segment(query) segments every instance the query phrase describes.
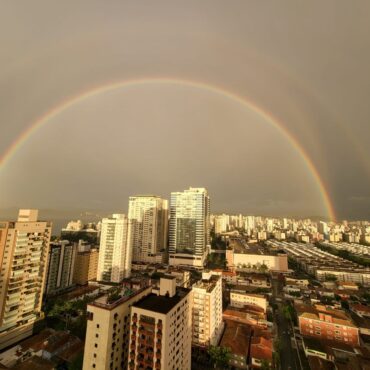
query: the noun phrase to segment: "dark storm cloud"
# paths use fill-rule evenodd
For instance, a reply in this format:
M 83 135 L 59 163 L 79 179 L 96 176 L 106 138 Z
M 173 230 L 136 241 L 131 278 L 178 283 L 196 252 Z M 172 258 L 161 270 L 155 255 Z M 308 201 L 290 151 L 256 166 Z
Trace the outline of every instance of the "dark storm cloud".
M 90 87 L 111 81 L 152 76 L 173 76 L 185 79 L 199 80 L 226 88 L 248 98 L 280 120 L 303 146 L 317 167 L 330 192 L 340 217 L 370 218 L 368 203 L 358 199 L 369 199 L 370 115 L 370 74 L 368 68 L 370 64 L 370 4 L 366 1 L 335 1 L 300 3 L 295 1 L 267 2 L 241 1 L 226 2 L 212 1 L 188 1 L 181 4 L 173 2 L 79 1 L 71 3 L 43 1 L 3 3 L 0 15 L 0 120 L 1 124 L 0 151 L 4 152 L 13 140 L 37 117 L 66 98 Z M 308 212 L 313 191 L 299 201 L 293 196 L 296 207 L 289 208 L 289 199 L 284 190 L 292 178 L 275 181 L 273 190 L 264 192 L 253 185 L 249 190 L 256 200 L 243 203 L 241 191 L 232 191 L 234 180 L 247 184 L 252 176 L 263 181 L 267 172 L 277 172 L 274 160 L 254 168 L 254 172 L 239 171 L 243 163 L 239 156 L 248 154 L 233 150 L 231 145 L 227 170 L 238 171 L 238 180 L 232 177 L 223 179 L 224 187 L 215 190 L 218 197 L 213 203 L 215 207 L 254 212 L 298 211 L 297 206 Z M 22 205 L 12 196 L 27 198 L 30 194 L 10 191 L 23 176 L 31 178 L 28 168 L 13 168 L 9 166 L 0 172 L 3 194 L 0 206 Z M 213 173 L 221 162 L 215 149 L 212 157 L 204 160 L 203 166 L 192 175 L 191 167 L 185 167 L 189 180 L 214 183 Z M 71 195 L 59 193 L 57 200 L 53 191 L 35 186 L 32 196 L 59 206 L 65 204 Z M 84 208 L 98 201 L 93 183 L 89 188 L 76 190 L 74 203 Z M 68 169 L 78 188 L 84 156 L 76 152 L 76 166 Z M 144 174 L 136 172 L 134 163 L 119 176 L 120 180 L 136 177 L 145 183 L 149 180 Z M 118 170 L 103 168 L 109 159 L 102 152 L 96 160 L 105 176 L 111 177 Z M 73 145 L 73 130 L 59 155 L 60 163 Z M 267 138 L 260 141 L 270 155 L 279 148 L 273 142 L 277 137 L 266 131 L 274 139 L 267 148 Z M 102 195 L 100 202 L 112 209 L 116 202 Z M 161 185 L 176 184 L 170 176 L 164 175 Z M 207 143 L 208 127 L 196 133 L 204 138 L 203 143 Z M 221 119 L 212 116 L 216 126 L 222 125 Z M 51 131 L 49 137 L 43 137 L 44 141 L 53 140 Z M 157 150 L 166 145 L 164 138 Z M 54 154 L 48 161 L 58 161 Z M 149 155 L 142 149 L 141 158 Z M 19 166 L 21 158 L 12 163 Z M 38 169 L 40 177 L 47 175 Z M 134 185 L 126 191 L 134 191 Z M 98 129 L 95 135 L 102 135 Z

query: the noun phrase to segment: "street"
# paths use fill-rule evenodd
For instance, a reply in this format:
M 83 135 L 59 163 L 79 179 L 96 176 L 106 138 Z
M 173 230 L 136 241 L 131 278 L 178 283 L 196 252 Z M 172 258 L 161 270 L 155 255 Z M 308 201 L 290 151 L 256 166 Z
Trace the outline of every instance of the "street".
M 283 296 L 282 292 L 283 286 L 283 282 L 277 279 L 272 279 L 273 297 L 273 303 L 276 303 L 277 307 L 277 310 L 275 310 L 274 319 L 277 325 L 279 345 L 280 345 L 280 368 L 286 370 L 299 370 L 301 369 L 298 358 L 296 349 L 292 347 L 291 341 L 293 337 L 293 329 L 289 320 L 285 316 L 283 310 L 284 304 L 279 300 L 283 300 Z M 276 301 L 278 297 L 279 301 Z

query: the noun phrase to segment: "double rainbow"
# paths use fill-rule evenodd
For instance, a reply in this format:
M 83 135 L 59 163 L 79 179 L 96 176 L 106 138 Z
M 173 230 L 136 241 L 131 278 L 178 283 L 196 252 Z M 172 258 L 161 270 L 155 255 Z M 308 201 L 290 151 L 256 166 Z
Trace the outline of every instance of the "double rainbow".
M 90 98 L 113 90 L 142 85 L 158 84 L 177 85 L 190 87 L 214 93 L 238 103 L 253 111 L 278 130 L 290 143 L 302 159 L 311 175 L 314 179 L 327 213 L 330 220 L 335 220 L 335 213 L 333 205 L 328 192 L 322 179 L 317 169 L 304 149 L 294 136 L 288 131 L 286 127 L 269 113 L 265 111 L 249 100 L 237 94 L 220 87 L 206 83 L 196 81 L 173 78 L 143 78 L 139 79 L 127 80 L 109 83 L 91 88 L 67 99 L 63 101 L 46 112 L 29 125 L 14 141 L 3 154 L 0 158 L 0 171 L 16 152 L 22 147 L 35 131 L 39 130 L 53 118 L 59 115 L 72 106 Z

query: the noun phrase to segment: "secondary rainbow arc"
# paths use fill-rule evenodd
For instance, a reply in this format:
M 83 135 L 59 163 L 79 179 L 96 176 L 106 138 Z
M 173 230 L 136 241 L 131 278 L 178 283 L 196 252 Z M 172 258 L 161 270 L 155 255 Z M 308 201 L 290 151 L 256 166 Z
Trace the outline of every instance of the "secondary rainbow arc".
M 268 123 L 281 132 L 300 155 L 309 171 L 314 178 L 327 212 L 327 216 L 332 220 L 336 219 L 334 208 L 328 192 L 318 171 L 311 159 L 298 141 L 287 129 L 284 125 L 280 122 L 270 113 L 264 110 L 251 101 L 242 96 L 232 92 L 224 88 L 203 82 L 164 77 L 165 78 L 152 78 L 144 78 L 111 82 L 103 85 L 93 87 L 69 98 L 56 105 L 32 122 L 29 127 L 18 136 L 3 154 L 0 158 L 0 171 L 8 163 L 11 158 L 34 133 L 53 118 L 69 108 L 70 107 L 94 96 L 108 92 L 116 89 L 127 88 L 133 86 L 152 84 L 169 84 L 186 86 L 200 89 L 215 93 L 237 102 L 258 114 Z

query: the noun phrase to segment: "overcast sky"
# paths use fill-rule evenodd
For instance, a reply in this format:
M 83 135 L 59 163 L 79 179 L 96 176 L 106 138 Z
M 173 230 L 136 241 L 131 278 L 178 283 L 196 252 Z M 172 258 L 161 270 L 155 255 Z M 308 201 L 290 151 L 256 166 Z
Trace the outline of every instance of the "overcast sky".
M 13 141 L 39 117 L 61 102 L 92 87 L 132 79 L 163 77 L 195 81 L 220 87 L 243 97 L 273 116 L 294 136 L 312 160 L 328 190 L 339 218 L 370 219 L 370 1 L 364 1 L 214 1 L 73 1 L 2 1 L 0 12 L 0 153 L 5 153 Z M 179 191 L 191 186 L 208 187 L 211 196 L 212 210 L 250 214 L 301 216 L 324 216 L 326 212 L 317 184 L 298 152 L 282 133 L 251 109 L 214 92 L 179 84 L 156 83 L 119 89 L 95 96 L 75 104 L 52 119 L 32 135 L 7 163 L 0 168 L 0 209 L 16 207 L 126 211 L 129 194 L 154 193 L 168 198 L 171 191 Z

